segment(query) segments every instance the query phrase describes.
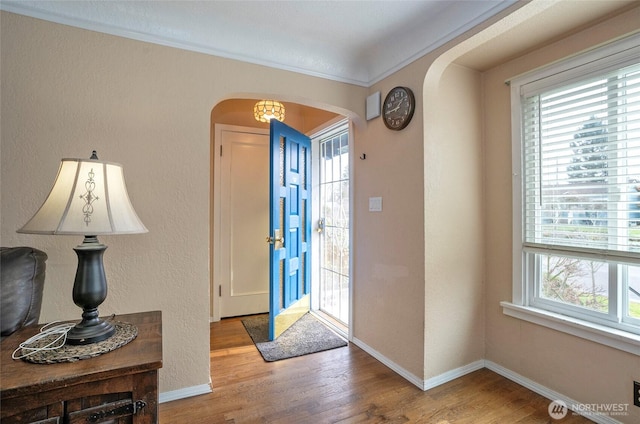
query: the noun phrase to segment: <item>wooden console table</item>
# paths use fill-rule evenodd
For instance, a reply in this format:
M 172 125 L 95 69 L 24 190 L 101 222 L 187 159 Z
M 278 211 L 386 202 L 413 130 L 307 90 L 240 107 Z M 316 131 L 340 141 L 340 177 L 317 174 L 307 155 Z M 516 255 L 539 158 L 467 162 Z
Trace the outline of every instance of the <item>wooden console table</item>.
M 25 327 L 0 342 L 0 420 L 3 424 L 24 423 L 51 424 L 73 423 L 154 424 L 158 423 L 158 369 L 162 367 L 162 319 L 160 311 L 115 316 L 115 320 L 134 324 L 138 330 L 137 337 L 125 346 L 93 358 L 72 362 L 52 364 L 35 364 L 11 358 L 12 352 L 24 341 L 38 332 L 42 325 Z

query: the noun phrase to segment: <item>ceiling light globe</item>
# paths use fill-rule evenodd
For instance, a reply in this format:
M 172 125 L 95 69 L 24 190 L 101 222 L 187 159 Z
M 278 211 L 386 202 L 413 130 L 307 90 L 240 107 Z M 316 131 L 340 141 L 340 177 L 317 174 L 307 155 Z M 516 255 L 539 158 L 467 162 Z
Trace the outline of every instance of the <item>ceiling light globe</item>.
M 283 104 L 277 101 L 273 100 L 262 100 L 257 102 L 254 106 L 254 117 L 258 122 L 268 123 L 271 119 L 275 119 L 281 122 L 283 122 L 285 118 L 285 108 Z

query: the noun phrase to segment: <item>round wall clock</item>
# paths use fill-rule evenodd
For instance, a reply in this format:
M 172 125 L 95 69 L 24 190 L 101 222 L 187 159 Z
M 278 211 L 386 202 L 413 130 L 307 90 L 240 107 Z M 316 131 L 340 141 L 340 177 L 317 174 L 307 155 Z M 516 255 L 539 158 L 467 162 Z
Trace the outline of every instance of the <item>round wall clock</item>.
M 384 122 L 387 127 L 392 130 L 402 130 L 407 126 L 413 117 L 415 106 L 415 99 L 412 90 L 406 87 L 401 87 L 400 86 L 392 89 L 386 96 L 382 109 Z

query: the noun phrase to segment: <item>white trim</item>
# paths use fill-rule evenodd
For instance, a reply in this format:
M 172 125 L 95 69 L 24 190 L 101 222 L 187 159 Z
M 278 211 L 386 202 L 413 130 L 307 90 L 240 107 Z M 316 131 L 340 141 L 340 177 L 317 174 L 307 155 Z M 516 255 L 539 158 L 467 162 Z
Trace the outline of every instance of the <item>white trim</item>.
M 0 2 L 0 10 L 31 17 L 55 23 L 106 34 L 148 43 L 219 57 L 281 70 L 288 71 L 320 78 L 365 87 L 370 87 L 374 83 L 363 78 L 345 76 L 331 73 L 319 72 L 313 69 L 264 59 L 219 49 L 202 43 L 178 39 L 166 36 L 122 28 L 114 25 L 91 21 L 82 18 L 66 16 L 56 13 L 35 9 L 19 3 L 10 3 Z
M 354 259 L 357 252 L 357 248 L 354 243 L 355 237 L 355 218 L 354 214 L 356 209 L 355 204 L 355 187 L 356 183 L 355 172 L 355 130 L 353 120 L 349 119 L 348 128 L 349 126 L 349 216 L 349 310 L 348 325 L 349 341 L 353 340 L 353 316 L 355 292 L 354 291 Z
M 524 241 L 522 220 L 523 207 L 522 188 L 522 125 L 521 123 L 522 119 L 520 97 L 519 90 L 512 85 L 510 94 L 511 98 L 511 119 L 512 141 L 512 250 L 512 302 L 520 304 L 526 304 L 526 294 L 524 269 L 523 264 L 524 258 L 522 247 Z
M 341 127 L 345 126 L 350 124 L 351 120 L 347 117 L 343 115 L 340 115 L 327 122 L 307 132 L 307 136 L 312 140 L 312 142 L 322 137 L 328 136 L 331 132 L 335 132 L 342 129 Z
M 493 16 L 495 16 L 517 2 L 517 0 L 503 0 L 495 6 L 481 14 L 477 16 L 471 21 L 460 27 L 456 28 L 449 32 L 442 35 L 425 47 L 421 49 L 414 54 L 398 63 L 387 70 L 376 75 L 370 76 L 370 80 L 366 83 L 365 87 L 370 87 L 402 69 L 419 59 L 441 47 L 463 34 L 484 22 Z
M 478 360 L 471 363 L 455 369 L 446 372 L 434 377 L 428 379 L 423 381 L 423 390 L 425 391 L 436 387 L 443 384 L 461 377 L 472 372 L 479 370 L 485 367 L 485 360 Z
M 339 132 L 346 126 L 348 130 L 349 166 L 349 249 L 350 253 L 349 257 L 349 313 L 347 325 L 347 340 L 352 342 L 353 314 L 353 301 L 354 297 L 353 290 L 353 272 L 354 268 L 353 259 L 355 257 L 354 250 L 354 205 L 354 180 L 355 164 L 354 160 L 355 150 L 355 139 L 353 122 L 350 118 L 343 116 L 338 116 L 328 123 L 315 128 L 308 133 L 312 141 L 313 182 L 312 201 L 312 223 L 317 223 L 319 218 L 319 169 L 317 165 L 317 160 L 320 154 L 319 147 L 319 142 L 320 138 L 328 137 L 333 133 Z M 320 254 L 318 249 L 319 245 L 317 231 L 312 231 L 312 253 L 313 251 L 312 264 L 313 273 L 312 292 L 312 309 L 319 309 L 319 302 L 317 298 L 318 284 L 313 283 L 319 281 L 319 266 L 318 268 Z M 340 333 L 343 333 L 340 329 L 336 330 Z
M 503 309 L 503 314 L 520 319 L 578 337 L 639 356 L 640 356 L 640 336 L 620 330 L 567 316 L 531 307 L 522 306 L 509 302 L 500 302 Z
M 200 395 L 212 393 L 211 383 L 188 387 L 181 389 L 165 392 L 159 394 L 159 403 L 163 403 L 186 398 Z
M 564 58 L 513 77 L 506 81 L 505 83 L 512 86 L 521 86 L 536 83 L 541 80 L 552 77 L 563 72 L 570 71 L 582 66 L 586 67 L 586 71 L 580 71 L 579 74 L 586 74 L 594 68 L 597 70 L 610 67 L 610 59 L 615 63 L 621 63 L 626 62 L 626 58 L 620 62 L 619 56 L 632 56 L 632 52 L 637 51 L 640 46 L 640 33 L 636 33 L 616 41 L 580 52 L 568 58 Z M 608 59 L 605 65 L 597 63 L 604 59 Z M 517 93 L 520 94 L 520 88 Z
M 540 384 L 491 361 L 485 359 L 484 364 L 486 368 L 544 397 L 550 400 L 560 400 L 566 403 L 569 408 L 575 411 L 581 403 L 562 394 L 546 387 Z M 597 423 L 606 424 L 620 424 L 620 421 L 618 421 L 609 416 L 603 415 L 588 415 L 586 418 Z
M 97 22 L 86 19 L 38 9 L 28 5 L 28 2 L 0 2 L 0 10 L 79 28 L 144 42 L 205 54 L 302 74 L 334 81 L 351 84 L 363 87 L 370 87 L 422 57 L 447 43 L 501 12 L 517 2 L 517 0 L 504 0 L 469 21 L 438 37 L 427 45 L 405 59 L 389 68 L 373 70 L 378 71 L 376 75 L 368 75 L 372 70 L 359 68 L 340 72 L 333 63 L 330 67 L 333 69 L 326 72 L 319 72 L 312 67 L 302 65 L 300 66 L 270 60 L 213 47 L 202 42 L 196 42 L 135 30 L 120 27 L 116 25 Z
M 362 341 L 355 337 L 352 337 L 352 342 L 357 346 L 395 372 L 422 390 L 424 390 L 424 381 L 420 378 L 405 369 L 389 359 Z
M 408 381 L 424 391 L 431 389 L 448 382 L 480 369 L 484 368 L 484 360 L 479 360 L 461 367 L 451 370 L 437 376 L 424 380 L 403 368 L 354 336 L 352 342 L 360 348 Z

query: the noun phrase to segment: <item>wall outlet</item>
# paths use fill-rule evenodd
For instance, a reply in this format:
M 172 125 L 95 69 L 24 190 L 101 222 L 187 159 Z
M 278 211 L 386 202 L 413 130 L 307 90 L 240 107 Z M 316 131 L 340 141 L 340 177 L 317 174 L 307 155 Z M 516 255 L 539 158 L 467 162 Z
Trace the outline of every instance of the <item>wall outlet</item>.
M 634 381 L 634 385 L 633 398 L 634 405 L 640 407 L 640 382 L 636 381 Z

